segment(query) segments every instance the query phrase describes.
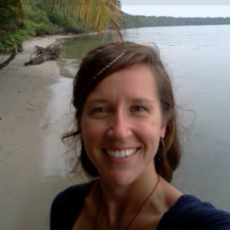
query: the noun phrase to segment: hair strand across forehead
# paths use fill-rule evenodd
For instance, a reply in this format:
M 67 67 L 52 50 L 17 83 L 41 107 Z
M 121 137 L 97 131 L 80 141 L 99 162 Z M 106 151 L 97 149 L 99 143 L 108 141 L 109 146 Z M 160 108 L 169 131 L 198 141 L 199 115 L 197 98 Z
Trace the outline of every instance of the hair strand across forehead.
M 111 62 L 106 66 L 98 73 L 92 78 L 95 79 L 107 69 L 112 65 L 121 57 L 124 55 L 124 52 L 123 52 Z

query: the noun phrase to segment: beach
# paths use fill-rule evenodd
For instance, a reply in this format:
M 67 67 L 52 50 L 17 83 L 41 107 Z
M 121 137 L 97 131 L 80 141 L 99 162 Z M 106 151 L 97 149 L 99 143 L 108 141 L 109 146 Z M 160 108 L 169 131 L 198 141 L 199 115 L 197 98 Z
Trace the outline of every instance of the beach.
M 57 193 L 69 185 L 74 183 L 68 179 L 68 163 L 66 153 L 66 148 L 61 141 L 61 136 L 67 129 L 71 121 L 70 105 L 71 99 L 72 79 L 62 78 L 59 73 L 59 68 L 56 61 L 49 61 L 39 65 L 30 66 L 24 67 L 24 63 L 30 60 L 30 56 L 33 50 L 35 45 L 45 47 L 55 42 L 61 36 L 46 36 L 48 37 L 33 38 L 24 42 L 24 51 L 18 54 L 13 61 L 0 71 L 0 182 L 0 217 L 1 215 L 0 229 L 29 230 L 40 230 L 49 229 L 49 214 L 52 201 Z M 80 182 L 86 180 L 83 178 L 75 179 Z M 4 56 L 0 56 L 1 61 Z

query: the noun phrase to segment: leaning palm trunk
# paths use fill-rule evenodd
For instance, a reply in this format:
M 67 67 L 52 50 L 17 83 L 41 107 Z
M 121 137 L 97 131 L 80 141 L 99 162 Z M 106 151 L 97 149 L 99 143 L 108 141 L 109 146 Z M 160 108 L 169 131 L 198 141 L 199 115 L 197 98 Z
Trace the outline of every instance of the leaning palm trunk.
M 2 69 L 10 63 L 15 57 L 17 53 L 17 51 L 15 47 L 12 51 L 12 53 L 9 57 L 8 59 L 1 63 L 0 64 L 0 71 Z

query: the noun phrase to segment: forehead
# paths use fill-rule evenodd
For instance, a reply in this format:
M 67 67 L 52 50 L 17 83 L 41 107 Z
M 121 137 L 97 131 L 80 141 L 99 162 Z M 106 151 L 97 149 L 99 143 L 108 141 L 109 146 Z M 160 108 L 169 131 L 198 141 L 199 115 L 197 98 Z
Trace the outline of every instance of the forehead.
M 124 96 L 122 97 L 141 98 L 147 98 L 152 99 L 157 97 L 157 91 L 153 72 L 149 66 L 141 64 L 136 64 L 131 66 L 115 72 L 109 75 L 102 80 L 87 97 L 87 101 L 94 99 L 98 97 L 119 97 Z

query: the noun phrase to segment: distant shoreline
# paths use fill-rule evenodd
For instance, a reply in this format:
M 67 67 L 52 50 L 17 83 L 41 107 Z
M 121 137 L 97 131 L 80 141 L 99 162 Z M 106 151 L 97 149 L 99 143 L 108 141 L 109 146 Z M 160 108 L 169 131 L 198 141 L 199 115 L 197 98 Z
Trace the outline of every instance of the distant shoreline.
M 215 18 L 205 17 L 207 18 L 195 17 L 178 17 L 158 16 L 146 16 L 132 15 L 124 13 L 123 12 L 126 23 L 125 24 L 125 28 L 130 28 L 149 27 L 170 26 L 192 26 L 197 25 L 195 26 L 202 25 L 230 25 L 230 17 L 225 17 L 227 18 L 221 17 Z

